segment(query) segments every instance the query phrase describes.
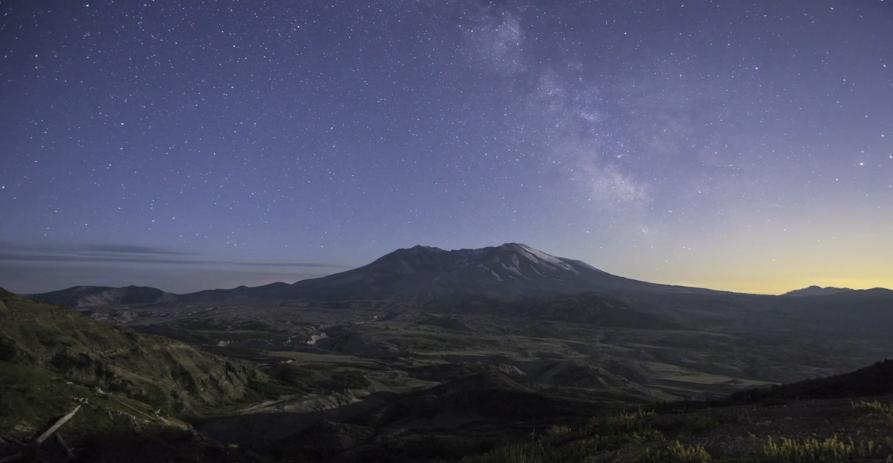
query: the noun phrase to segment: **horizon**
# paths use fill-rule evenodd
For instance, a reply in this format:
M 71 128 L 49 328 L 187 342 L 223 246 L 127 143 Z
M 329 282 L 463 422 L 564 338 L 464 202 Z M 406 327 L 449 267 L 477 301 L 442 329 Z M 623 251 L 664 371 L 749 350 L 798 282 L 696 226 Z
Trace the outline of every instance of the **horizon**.
M 360 264 L 409 243 L 430 242 L 445 248 L 476 248 L 492 242 L 521 241 L 635 279 L 771 295 L 815 284 L 861 288 L 893 286 L 893 89 L 893 16 L 889 2 L 604 2 L 569 5 L 535 1 L 473 2 L 332 2 L 328 4 L 233 3 L 224 9 L 201 4 L 73 2 L 54 5 L 18 1 L 0 6 L 0 137 L 6 141 L 0 165 L 0 284 L 29 291 L 70 283 L 126 282 L 182 290 L 300 280 Z
M 646 280 L 629 275 L 619 274 L 582 259 L 578 259 L 572 256 L 557 255 L 528 244 L 519 242 L 507 242 L 474 248 L 467 247 L 447 248 L 429 244 L 419 244 L 398 248 L 382 254 L 368 262 L 353 266 L 345 265 L 310 263 L 235 263 L 204 261 L 190 261 L 186 260 L 181 263 L 167 262 L 172 265 L 211 264 L 240 266 L 245 265 L 261 267 L 279 267 L 283 268 L 311 266 L 311 267 L 341 269 L 328 273 L 310 274 L 303 278 L 272 280 L 265 277 L 261 280 L 257 280 L 252 284 L 240 283 L 227 286 L 199 287 L 191 287 L 184 290 L 177 290 L 154 284 L 136 281 L 128 283 L 119 283 L 125 280 L 112 280 L 108 283 L 97 281 L 90 283 L 78 283 L 26 290 L 18 290 L 13 287 L 0 287 L 19 294 L 37 294 L 67 289 L 82 286 L 125 287 L 130 286 L 155 288 L 172 294 L 185 294 L 208 290 L 225 289 L 232 289 L 244 286 L 253 287 L 277 283 L 283 283 L 290 284 L 309 279 L 319 278 L 363 267 L 370 264 L 376 259 L 392 252 L 420 247 L 433 248 L 448 252 L 496 247 L 512 244 L 520 245 L 540 251 L 553 256 L 565 259 L 579 260 L 600 270 L 618 276 L 654 283 L 676 286 L 681 286 L 756 295 L 783 295 L 789 292 L 813 287 L 826 288 L 836 288 L 854 290 L 889 289 L 883 286 L 871 286 L 861 287 L 816 283 L 784 289 L 777 292 L 764 292 L 748 290 L 739 290 L 717 287 L 712 287 L 682 282 Z

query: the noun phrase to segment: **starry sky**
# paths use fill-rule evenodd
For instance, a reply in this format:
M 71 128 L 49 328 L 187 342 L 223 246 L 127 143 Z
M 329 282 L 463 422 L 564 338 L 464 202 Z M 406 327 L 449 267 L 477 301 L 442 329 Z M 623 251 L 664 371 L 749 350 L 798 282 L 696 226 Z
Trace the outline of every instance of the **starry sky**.
M 64 1 L 0 0 L 0 286 L 27 293 L 81 284 L 150 285 L 177 292 L 304 279 L 360 265 L 396 248 L 424 244 L 453 249 L 520 241 L 554 254 L 582 259 L 609 272 L 645 280 L 772 294 L 812 284 L 858 287 L 893 285 L 893 0 L 573 1 L 388 0 L 384 1 Z

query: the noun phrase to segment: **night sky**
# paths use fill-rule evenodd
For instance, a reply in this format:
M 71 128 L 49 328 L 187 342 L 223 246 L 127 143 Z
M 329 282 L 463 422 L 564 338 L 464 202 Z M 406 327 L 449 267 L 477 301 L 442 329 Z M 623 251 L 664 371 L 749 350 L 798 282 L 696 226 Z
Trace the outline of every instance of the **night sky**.
M 176 292 L 297 280 L 358 266 L 394 249 L 423 243 L 449 249 L 522 242 L 557 255 L 579 258 L 612 273 L 653 281 L 772 293 L 812 284 L 860 287 L 893 285 L 893 0 L 820 1 L 416 1 L 19 1 L 0 1 L 0 286 L 27 293 L 80 284 L 151 285 Z

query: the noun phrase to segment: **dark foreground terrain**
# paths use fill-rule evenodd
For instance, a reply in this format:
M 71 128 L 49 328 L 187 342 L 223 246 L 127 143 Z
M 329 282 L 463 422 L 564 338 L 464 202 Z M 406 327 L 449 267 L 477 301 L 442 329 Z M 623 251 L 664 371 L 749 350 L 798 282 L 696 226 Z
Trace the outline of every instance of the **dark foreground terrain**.
M 521 244 L 474 250 L 448 251 L 422 247 L 400 250 L 359 269 L 305 282 L 175 295 L 152 288 L 81 287 L 26 297 L 0 291 L 0 461 L 399 461 L 607 461 L 656 462 L 747 461 L 788 462 L 887 461 L 893 450 L 892 363 L 872 363 L 893 356 L 893 292 L 809 289 L 782 296 L 757 296 L 639 282 L 608 274 L 578 261 L 551 256 Z

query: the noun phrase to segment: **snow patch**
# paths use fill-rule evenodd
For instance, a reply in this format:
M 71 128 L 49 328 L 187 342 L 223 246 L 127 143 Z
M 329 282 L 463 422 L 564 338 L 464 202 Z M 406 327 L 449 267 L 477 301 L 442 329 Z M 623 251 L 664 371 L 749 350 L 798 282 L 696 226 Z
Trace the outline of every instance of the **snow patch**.
M 511 265 L 511 266 L 504 263 L 500 265 L 506 270 L 515 274 L 522 277 L 524 276 L 516 265 Z
M 534 264 L 553 270 L 563 270 L 578 273 L 574 266 L 568 263 L 562 259 L 548 254 L 528 246 L 519 244 L 518 247 L 526 259 Z

